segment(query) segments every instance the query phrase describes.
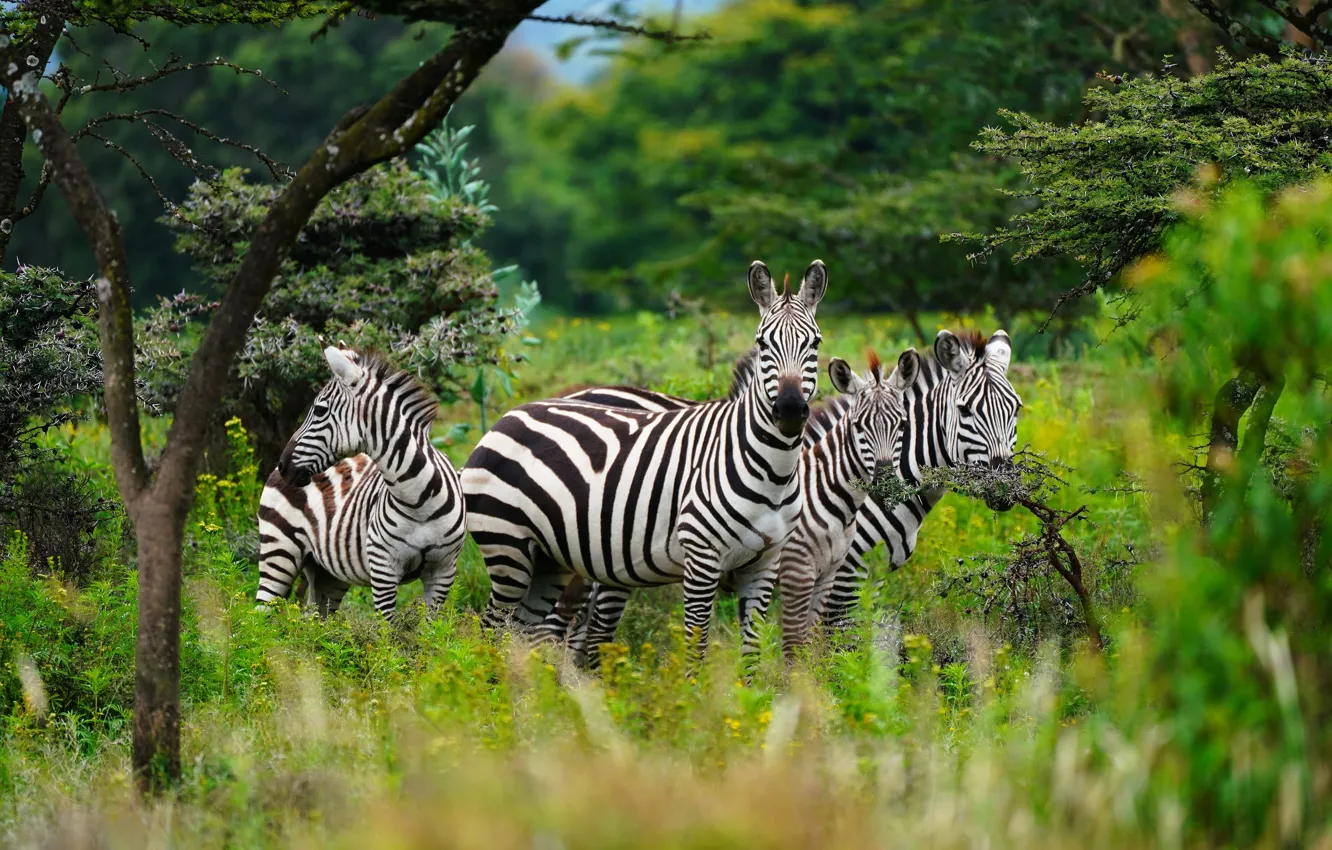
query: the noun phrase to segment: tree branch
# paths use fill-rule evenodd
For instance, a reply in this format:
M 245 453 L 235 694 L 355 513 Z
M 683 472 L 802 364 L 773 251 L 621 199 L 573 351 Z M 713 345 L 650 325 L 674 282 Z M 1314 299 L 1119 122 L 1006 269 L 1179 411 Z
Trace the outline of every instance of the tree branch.
M 1275 406 L 1283 392 L 1285 380 L 1284 375 L 1279 375 L 1261 385 L 1256 395 L 1239 449 L 1241 465 L 1247 480 L 1258 467 L 1265 447 L 1265 439 Z
M 18 219 L 18 194 L 25 175 L 22 159 L 27 130 L 22 112 L 11 98 L 5 105 L 0 121 L 0 261 L 5 257 L 14 225 Z M 47 24 L 38 26 L 19 51 L 17 44 L 12 46 L 6 57 L 12 62 L 17 62 L 20 53 L 24 54 L 22 67 L 29 67 L 26 56 L 30 55 L 35 58 L 39 72 L 45 67 L 63 30 L 63 21 L 52 17 Z
M 1303 12 L 1299 7 L 1287 0 L 1257 0 L 1260 4 L 1282 17 L 1296 30 L 1304 34 L 1311 40 L 1320 42 L 1323 46 L 1332 45 L 1332 31 L 1318 24 L 1318 15 Z
M 193 357 L 188 379 L 178 403 L 158 472 L 158 490 L 184 502 L 181 509 L 187 509 L 204 435 L 223 393 L 232 364 L 285 256 L 320 201 L 329 191 L 356 174 L 407 151 L 436 126 L 484 65 L 499 51 L 510 32 L 537 4 L 537 0 L 517 0 L 512 16 L 495 16 L 498 22 L 483 29 L 456 30 L 443 50 L 428 60 L 341 132 L 332 133 L 284 188 L 253 235 L 249 247 Z
M 52 166 L 52 178 L 65 196 L 71 212 L 93 248 L 102 275 L 96 287 L 100 306 L 99 325 L 104 377 L 104 404 L 112 437 L 112 459 L 118 486 L 132 517 L 149 481 L 142 448 L 135 388 L 133 329 L 128 262 L 118 221 L 106 205 L 76 149 L 75 143 L 38 87 L 38 71 L 31 70 L 24 74 L 6 73 L 4 83 L 24 117 L 40 152 Z
M 1233 463 L 1235 453 L 1239 445 L 1239 421 L 1253 403 L 1262 383 L 1255 372 L 1245 369 L 1221 387 L 1215 398 L 1208 445 L 1207 461 L 1202 476 L 1201 498 L 1202 524 L 1208 525 L 1224 491 L 1224 478 Z
M 592 18 L 584 18 L 572 15 L 560 16 L 528 15 L 527 20 L 539 22 L 584 26 L 638 36 L 671 44 L 683 41 L 698 41 L 710 39 L 710 34 L 704 30 L 690 35 L 681 34 L 675 29 L 659 30 L 623 23 L 612 19 Z
M 76 90 L 78 94 L 113 91 L 119 94 L 124 94 L 142 86 L 150 84 L 174 74 L 202 68 L 222 67 L 231 69 L 238 75 L 246 75 L 255 76 L 283 95 L 289 94 L 270 78 L 264 76 L 261 71 L 250 69 L 222 59 L 178 64 L 180 57 L 173 55 L 154 73 L 140 77 L 122 79 L 117 74 L 117 81 L 112 83 L 83 85 Z
M 1265 54 L 1275 59 L 1281 55 L 1281 42 L 1274 38 L 1260 34 L 1217 6 L 1213 0 L 1188 0 L 1195 8 L 1234 38 L 1257 52 Z

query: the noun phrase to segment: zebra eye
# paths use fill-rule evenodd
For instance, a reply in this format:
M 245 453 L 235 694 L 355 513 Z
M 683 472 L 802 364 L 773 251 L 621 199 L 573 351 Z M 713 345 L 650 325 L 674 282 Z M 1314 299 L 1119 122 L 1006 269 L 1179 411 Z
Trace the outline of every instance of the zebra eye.
M 768 349 L 768 344 L 765 339 L 756 337 L 756 345 L 760 350 L 764 351 Z
M 317 404 L 313 409 L 313 414 L 317 416 L 322 416 L 326 414 L 328 409 L 326 404 Z
M 812 346 L 814 349 L 818 349 L 822 341 L 822 337 L 816 337 L 813 341 Z

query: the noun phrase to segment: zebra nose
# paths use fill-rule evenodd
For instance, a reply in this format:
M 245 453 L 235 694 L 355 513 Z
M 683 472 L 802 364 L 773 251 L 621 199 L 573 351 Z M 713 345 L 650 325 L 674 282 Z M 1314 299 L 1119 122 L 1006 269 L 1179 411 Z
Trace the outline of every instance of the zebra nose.
M 993 470 L 1001 470 L 1006 469 L 1012 466 L 1012 461 L 1011 457 L 991 457 L 989 463 L 989 467 Z

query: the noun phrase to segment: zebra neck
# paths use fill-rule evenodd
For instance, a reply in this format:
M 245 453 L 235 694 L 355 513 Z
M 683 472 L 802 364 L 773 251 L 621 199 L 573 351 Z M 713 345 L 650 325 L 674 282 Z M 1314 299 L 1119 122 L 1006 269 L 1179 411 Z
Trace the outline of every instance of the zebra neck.
M 855 445 L 855 435 L 851 415 L 841 417 L 819 441 L 816 450 L 807 450 L 819 478 L 837 486 L 848 501 L 850 510 L 845 519 L 848 524 L 854 520 L 854 516 L 869 494 L 868 487 L 874 476 L 874 470 L 866 467 Z
M 778 486 L 795 484 L 801 458 L 801 437 L 787 438 L 778 430 L 771 411 L 771 406 L 758 379 L 751 381 L 744 396 L 727 411 L 728 422 L 724 428 L 727 444 L 724 451 L 732 457 L 742 457 L 749 466 L 760 468 L 771 483 Z
M 956 382 L 935 361 L 930 360 L 923 376 L 924 388 L 917 388 L 909 393 L 906 420 L 903 425 L 902 447 L 899 466 L 904 481 L 913 484 L 921 484 L 925 470 L 938 467 L 950 467 L 956 465 L 956 401 L 957 391 Z M 930 508 L 938 500 L 937 496 L 929 504 Z
M 433 470 L 445 461 L 439 451 L 429 442 L 428 423 L 403 423 L 400 430 L 383 436 L 382 444 L 369 447 L 366 452 L 374 462 L 393 496 L 406 504 L 419 504 L 422 489 L 430 485 Z

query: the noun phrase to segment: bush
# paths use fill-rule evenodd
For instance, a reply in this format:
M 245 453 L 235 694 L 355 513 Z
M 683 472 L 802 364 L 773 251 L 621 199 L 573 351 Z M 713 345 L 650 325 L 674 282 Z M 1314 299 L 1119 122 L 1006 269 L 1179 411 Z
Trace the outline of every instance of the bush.
M 98 393 L 101 383 L 101 367 L 95 320 L 96 303 L 91 282 L 68 280 L 56 270 L 22 265 L 16 273 L 0 272 L 0 499 L 20 460 L 36 453 L 35 436 L 76 415 L 72 406 L 74 397 Z
M 489 224 L 488 212 L 462 192 L 440 192 L 437 172 L 414 170 L 401 159 L 375 168 L 339 187 L 322 202 L 306 225 L 259 312 L 233 372 L 218 423 L 238 416 L 254 439 L 259 471 L 270 470 L 328 373 L 320 350 L 340 340 L 357 349 L 381 351 L 422 378 L 445 404 L 463 396 L 474 368 L 490 363 L 508 368 L 512 362 L 503 345 L 519 330 L 518 312 L 497 307 L 499 293 L 487 256 L 472 240 Z M 179 216 L 163 219 L 178 233 L 176 248 L 190 257 L 207 285 L 219 291 L 234 272 L 251 236 L 278 192 L 278 187 L 248 183 L 243 170 L 233 169 L 212 184 L 196 183 Z M 144 400 L 155 413 L 170 413 L 184 384 L 199 332 L 192 320 L 210 314 L 217 304 L 200 295 L 183 293 L 160 302 L 140 323 L 140 373 L 145 379 Z M 210 443 L 210 468 L 218 472 L 226 451 L 224 432 L 218 427 Z M 475 195 L 474 163 L 448 161 L 456 168 L 471 168 L 466 189 Z

